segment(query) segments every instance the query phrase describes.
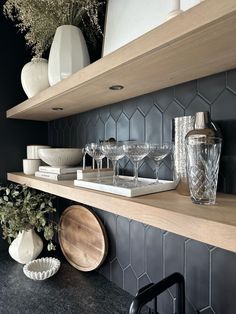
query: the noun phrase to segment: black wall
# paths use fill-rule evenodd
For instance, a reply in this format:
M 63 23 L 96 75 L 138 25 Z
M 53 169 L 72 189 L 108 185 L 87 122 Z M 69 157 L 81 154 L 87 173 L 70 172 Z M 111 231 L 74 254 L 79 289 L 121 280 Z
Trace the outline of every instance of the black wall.
M 0 6 L 0 38 L 1 42 L 0 57 L 0 67 L 1 71 L 0 80 L 0 151 L 1 155 L 0 160 L 0 184 L 6 184 L 6 173 L 10 171 L 22 171 L 22 159 L 26 157 L 26 145 L 31 144 L 47 144 L 47 124 L 38 122 L 14 120 L 6 119 L 6 110 L 21 102 L 27 98 L 22 89 L 20 79 L 21 70 L 24 64 L 30 61 L 30 52 L 26 52 L 24 39 L 21 34 L 17 33 L 17 29 L 10 23 L 5 18 L 2 13 L 2 3 Z M 4 242 L 0 240 L 0 252 L 4 246 Z
M 99 271 L 121 287 L 133 294 L 145 284 L 151 281 L 155 282 L 175 271 L 183 273 L 186 279 L 187 307 L 187 313 L 222 314 L 235 314 L 236 280 L 236 255 L 230 252 L 133 221 L 100 210 L 94 209 L 103 220 L 109 236 L 110 246 L 108 258 Z M 192 114 L 196 111 L 209 110 L 213 119 L 221 126 L 224 138 L 224 147 L 221 162 L 219 185 L 219 189 L 228 193 L 236 193 L 236 147 L 235 143 L 236 117 L 236 71 L 230 71 L 177 86 L 82 114 L 49 123 L 49 143 L 56 146 L 77 147 L 83 147 L 86 142 L 95 141 L 113 136 L 119 140 L 136 139 L 154 141 L 160 138 L 170 139 L 171 135 L 170 125 L 173 117 L 188 114 Z M 47 144 L 47 124 L 26 121 L 10 120 L 5 118 L 5 111 L 26 98 L 20 84 L 20 71 L 24 64 L 30 60 L 30 55 L 26 52 L 24 40 L 14 27 L 0 14 L 0 36 L 1 40 L 0 61 L 1 70 L 0 83 L 0 145 L 1 149 L 0 168 L 0 181 L 5 183 L 7 171 L 18 171 L 22 169 L 22 160 L 25 156 L 25 148 L 27 144 Z M 172 288 L 161 296 L 158 305 L 159 311 L 164 314 L 175 313 L 175 292 Z M 147 160 L 140 166 L 140 174 L 146 176 L 152 176 L 154 165 Z M 161 177 L 166 178 L 171 176 L 170 164 L 168 160 L 163 163 L 161 170 Z M 121 164 L 124 174 L 133 170 L 129 160 L 124 159 Z M 1 241 L 0 250 L 4 247 Z M 68 202 L 64 202 L 65 209 Z
M 173 117 L 192 114 L 198 111 L 210 111 L 212 119 L 218 122 L 223 134 L 224 142 L 220 168 L 219 189 L 227 193 L 236 193 L 236 145 L 235 141 L 236 127 L 236 69 L 226 73 L 222 73 L 190 82 L 95 110 L 49 123 L 49 141 L 51 145 L 70 147 L 83 147 L 86 143 L 114 137 L 119 140 L 136 139 L 154 142 L 162 138 L 166 140 L 171 140 L 171 121 Z M 186 278 L 187 314 L 198 313 L 211 314 L 236 314 L 235 306 L 236 288 L 236 254 L 168 232 L 111 214 L 98 209 L 94 209 L 102 219 L 107 229 L 110 245 L 109 255 L 104 265 L 100 268 L 100 272 L 121 287 L 133 294 L 141 287 L 151 281 L 156 282 L 175 271 L 180 271 Z M 158 305 L 159 313 L 166 314 L 175 313 L 175 289 L 170 289 L 161 296 Z M 147 158 L 140 167 L 140 176 L 153 176 L 154 164 Z M 171 177 L 170 161 L 168 160 L 162 164 L 160 176 L 165 178 Z M 123 159 L 120 165 L 124 173 L 132 172 L 132 166 L 128 159 Z M 65 201 L 63 208 L 68 205 Z

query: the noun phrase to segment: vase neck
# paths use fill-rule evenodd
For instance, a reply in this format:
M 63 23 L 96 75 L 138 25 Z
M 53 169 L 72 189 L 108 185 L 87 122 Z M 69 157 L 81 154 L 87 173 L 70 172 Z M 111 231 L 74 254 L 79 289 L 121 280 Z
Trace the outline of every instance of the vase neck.
M 47 59 L 39 57 L 34 57 L 30 60 L 33 62 L 39 62 L 43 61 L 43 62 L 47 61 Z

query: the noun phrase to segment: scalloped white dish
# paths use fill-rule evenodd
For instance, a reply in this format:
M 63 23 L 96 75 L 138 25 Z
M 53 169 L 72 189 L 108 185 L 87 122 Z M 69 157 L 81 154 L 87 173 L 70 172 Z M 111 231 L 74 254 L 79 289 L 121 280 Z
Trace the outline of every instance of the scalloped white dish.
M 29 278 L 33 280 L 44 280 L 54 275 L 59 269 L 61 264 L 59 260 L 55 258 L 49 257 L 45 257 L 47 258 L 42 258 L 34 260 L 28 263 L 23 267 L 23 271 L 25 275 Z

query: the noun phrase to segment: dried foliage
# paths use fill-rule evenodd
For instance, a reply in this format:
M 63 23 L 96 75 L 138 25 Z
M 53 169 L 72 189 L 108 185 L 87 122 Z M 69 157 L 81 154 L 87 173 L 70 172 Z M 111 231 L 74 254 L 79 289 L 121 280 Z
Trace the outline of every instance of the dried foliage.
M 27 45 L 32 48 L 32 51 L 35 57 L 41 57 L 44 52 L 50 47 L 57 27 L 64 25 L 73 25 L 79 27 L 88 36 L 86 36 L 92 43 L 96 44 L 96 36 L 102 35 L 102 31 L 99 22 L 99 11 L 104 7 L 104 1 L 100 0 L 7 0 L 4 5 L 4 15 L 15 22 L 20 31 L 24 34 Z
M 53 206 L 52 202 L 53 196 L 49 194 L 37 191 L 25 186 L 14 184 L 4 187 L 0 187 L 0 223 L 2 227 L 3 234 L 3 238 L 8 240 L 11 244 L 12 239 L 16 238 L 19 232 L 34 229 L 39 232 L 43 231 L 44 238 L 48 241 L 48 250 L 54 250 L 55 246 L 52 241 L 55 231 L 57 231 L 57 224 L 49 219 L 49 214 L 55 212 L 56 210 Z

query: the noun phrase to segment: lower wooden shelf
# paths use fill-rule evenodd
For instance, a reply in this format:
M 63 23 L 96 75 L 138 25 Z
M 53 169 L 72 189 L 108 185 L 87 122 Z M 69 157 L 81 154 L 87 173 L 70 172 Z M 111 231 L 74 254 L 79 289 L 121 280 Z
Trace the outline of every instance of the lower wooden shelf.
M 236 252 L 236 195 L 220 194 L 217 195 L 217 204 L 212 206 L 202 205 L 196 205 L 192 203 L 189 197 L 182 196 L 173 191 L 158 193 L 132 198 L 127 198 L 115 195 L 77 187 L 73 186 L 73 181 L 64 181 L 56 182 L 30 176 L 19 173 L 8 173 L 8 180 L 16 183 L 23 184 L 33 188 L 97 208 L 119 215 L 168 231 L 190 238 L 216 246 L 225 249 Z

